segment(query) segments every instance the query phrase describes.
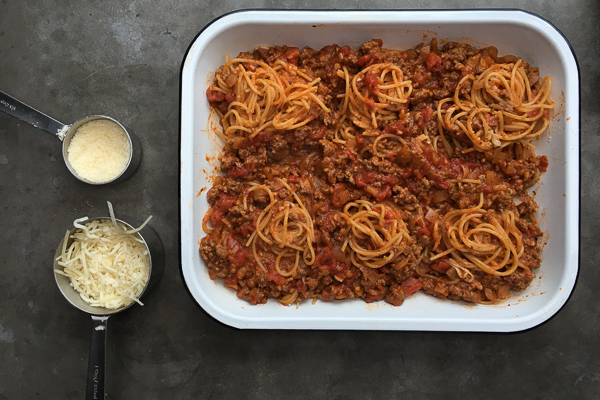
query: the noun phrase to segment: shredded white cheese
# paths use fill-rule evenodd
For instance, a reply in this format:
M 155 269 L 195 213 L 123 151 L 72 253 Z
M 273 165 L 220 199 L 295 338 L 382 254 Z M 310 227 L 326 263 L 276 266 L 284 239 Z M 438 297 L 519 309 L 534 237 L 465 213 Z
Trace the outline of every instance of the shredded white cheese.
M 130 152 L 130 144 L 125 131 L 115 122 L 105 119 L 100 119 L 84 123 L 77 130 L 72 138 L 67 151 L 68 155 L 68 160 L 78 176 L 94 183 L 108 182 L 120 175 L 125 169 L 129 160 Z
M 71 286 L 80 294 L 81 298 L 92 306 L 103 307 L 109 309 L 119 309 L 126 306 L 135 301 L 142 305 L 139 299 L 149 277 L 149 257 L 146 246 L 137 232 L 152 218 L 150 216 L 140 228 L 133 230 L 127 230 L 126 226 L 116 221 L 109 201 L 109 208 L 111 215 L 111 219 L 87 221 L 87 217 L 75 220 L 74 225 L 77 229 L 71 236 L 73 240 L 72 244 L 67 248 L 67 242 L 69 238 L 69 230 L 65 235 L 62 252 L 57 261 L 63 270 L 55 269 L 56 273 L 69 277 Z

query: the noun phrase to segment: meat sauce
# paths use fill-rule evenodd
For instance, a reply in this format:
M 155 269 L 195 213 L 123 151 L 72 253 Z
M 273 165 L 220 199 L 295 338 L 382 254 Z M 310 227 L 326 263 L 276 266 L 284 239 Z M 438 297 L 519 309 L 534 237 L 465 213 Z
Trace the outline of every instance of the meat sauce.
M 381 41 L 374 39 L 355 49 L 346 46 L 330 45 L 320 50 L 282 46 L 257 48 L 254 52 L 239 55 L 273 65 L 278 59 L 294 65 L 310 76 L 320 79 L 319 92 L 328 104 L 339 103 L 347 82 L 336 72 L 345 67 L 352 76 L 373 63 L 392 63 L 399 66 L 413 87 L 409 102 L 404 107 L 402 119 L 388 124 L 381 122 L 377 133 L 400 136 L 403 144 L 382 138 L 380 144 L 385 156 L 375 156 L 372 149 L 377 136 L 357 128 L 355 137 L 344 144 L 335 141 L 336 118 L 324 112 L 299 129 L 263 131 L 254 136 L 234 135 L 227 139 L 220 157 L 223 176 L 218 177 L 207 195 L 211 209 L 205 218 L 213 230 L 201 240 L 200 252 L 208 267 L 210 279 L 221 279 L 243 299 L 253 304 L 265 303 L 269 298 L 280 299 L 297 292 L 296 303 L 306 299 L 334 300 L 360 298 L 368 302 L 383 300 L 394 305 L 401 305 L 405 298 L 420 290 L 437 297 L 481 303 L 494 302 L 507 297 L 509 290 L 522 290 L 530 284 L 541 261 L 538 240 L 541 235 L 536 219 L 530 217 L 539 208 L 527 190 L 549 166 L 547 157 L 528 154 L 463 151 L 457 146 L 450 153 L 442 145 L 434 146 L 438 125 L 435 114 L 439 100 L 452 96 L 460 79 L 469 73 L 476 74 L 499 60 L 496 48 L 477 49 L 463 43 L 447 43 L 439 47 L 436 41 L 406 50 L 385 50 Z M 523 235 L 524 251 L 519 260 L 523 267 L 508 276 L 495 276 L 475 272 L 473 281 L 468 282 L 452 276 L 447 258 L 430 261 L 435 223 L 450 210 L 475 207 L 483 194 L 488 209 L 500 212 L 509 208 L 516 210 L 517 227 Z M 255 230 L 258 217 L 270 201 L 264 192 L 248 192 L 249 182 L 268 184 L 278 199 L 290 198 L 289 190 L 277 182 L 276 178 L 284 179 L 305 204 L 313 220 L 315 236 L 315 262 L 308 266 L 301 260 L 294 276 L 283 276 L 275 269 L 275 256 L 260 248 L 266 272 L 258 266 L 251 249 L 246 243 Z M 350 201 L 363 199 L 376 203 L 391 202 L 402 210 L 412 241 L 408 252 L 412 261 L 398 270 L 389 264 L 377 269 L 353 266 L 343 250 L 349 223 L 339 216 L 343 206 Z M 233 99 L 217 91 L 208 89 L 207 96 L 212 108 L 224 112 Z M 366 86 L 377 87 L 378 76 L 366 74 Z M 538 74 L 537 69 L 527 66 L 528 74 Z

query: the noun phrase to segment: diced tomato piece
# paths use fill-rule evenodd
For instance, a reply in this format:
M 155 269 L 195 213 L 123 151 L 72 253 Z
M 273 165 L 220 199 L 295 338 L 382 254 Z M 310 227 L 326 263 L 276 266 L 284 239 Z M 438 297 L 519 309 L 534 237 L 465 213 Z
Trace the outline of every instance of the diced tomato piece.
M 357 144 L 361 145 L 365 143 L 366 140 L 364 136 L 360 134 L 356 134 L 355 139 L 357 143 Z
M 433 109 L 429 107 L 426 107 L 422 112 L 423 117 L 425 121 L 429 121 L 433 115 L 434 113 Z
M 372 99 L 368 97 L 366 97 L 365 100 L 365 102 L 368 106 L 370 110 L 374 110 L 375 108 L 375 101 Z
M 283 56 L 289 64 L 297 65 L 299 59 L 300 53 L 298 48 L 296 47 L 292 47 L 287 49 Z
M 418 291 L 422 286 L 422 284 L 416 279 L 412 277 L 407 278 L 404 282 L 403 280 L 402 287 L 405 297 L 406 296 L 410 295 Z
M 408 126 L 407 128 L 408 121 L 406 120 L 400 120 L 388 125 L 382 132 L 382 134 L 397 134 L 398 132 L 402 132 L 403 136 L 409 133 Z
M 546 172 L 549 165 L 549 161 L 547 156 L 545 155 L 544 155 L 540 157 L 540 171 L 545 172 Z
M 392 211 L 388 210 L 386 210 L 384 218 L 387 221 L 392 221 L 394 218 L 394 213 Z
M 426 63 L 427 69 L 428 69 L 434 72 L 438 72 L 441 70 L 442 58 L 438 55 L 433 52 L 430 52 L 427 58 Z
M 288 180 L 289 183 L 298 183 L 299 181 L 299 177 L 295 175 L 290 175 L 287 180 Z
M 361 66 L 364 66 L 372 60 L 373 56 L 369 54 L 362 56 L 358 61 L 357 63 Z
M 315 140 L 319 140 L 323 138 L 325 136 L 327 128 L 325 124 L 319 124 L 321 125 L 317 125 L 309 136 L 309 139 Z
M 427 174 L 431 169 L 431 163 L 428 161 L 426 159 L 422 166 L 420 170 L 423 174 Z
M 296 283 L 296 287 L 301 294 L 306 295 L 308 289 L 307 285 L 300 280 L 297 280 Z
M 379 203 L 380 202 L 384 201 L 387 198 L 391 196 L 391 189 L 389 185 L 384 185 L 375 196 L 375 197 Z
M 234 275 L 235 276 L 227 277 L 225 280 L 225 286 L 237 289 L 237 277 Z
M 369 91 L 376 91 L 379 84 L 379 78 L 377 74 L 371 73 L 370 72 L 366 74 L 365 79 L 366 84 Z
M 355 161 L 356 159 L 354 155 L 348 150 L 343 148 L 342 153 L 347 156 L 346 157 L 352 161 Z
M 266 131 L 262 131 L 257 134 L 250 140 L 253 145 L 257 145 L 262 144 L 271 140 L 271 132 Z
M 221 220 L 229 208 L 235 203 L 235 199 L 227 195 L 223 194 L 215 204 L 212 208 L 212 212 L 210 217 L 210 221 L 213 226 L 218 226 L 221 222 Z
M 385 175 L 382 177 L 382 181 L 388 184 L 393 186 L 397 184 L 398 183 L 398 179 L 396 176 L 392 175 Z
M 331 202 L 334 207 L 341 207 L 345 204 L 350 200 L 350 194 L 345 184 L 343 182 L 334 184 L 331 198 Z
M 450 265 L 448 262 L 444 261 L 439 261 L 431 265 L 431 268 L 436 271 L 441 273 L 444 274 L 450 269 Z
M 426 71 L 422 68 L 418 68 L 415 73 L 415 81 L 419 86 L 423 86 L 426 84 L 428 79 Z
M 478 164 L 475 162 L 466 161 L 462 164 L 465 164 L 471 171 L 472 172 L 477 170 L 481 171 L 483 168 L 480 164 Z
M 246 254 L 245 250 L 242 246 L 237 239 L 235 239 L 233 235 L 229 235 L 227 239 L 227 246 L 229 254 L 228 259 L 235 267 L 240 267 L 245 264 Z
M 351 54 L 351 50 L 349 46 L 344 46 L 340 48 L 339 51 L 342 56 L 347 56 Z
M 437 168 L 443 165 L 444 163 L 444 158 L 441 156 L 435 153 L 433 155 L 433 165 Z
M 451 168 L 450 173 L 451 177 L 455 179 L 462 177 L 463 173 L 463 170 L 460 164 L 457 160 L 453 160 L 451 164 Z
M 319 248 L 316 256 L 314 265 L 323 273 L 335 274 L 341 272 L 345 271 L 349 268 L 348 265 L 335 259 L 332 251 L 328 248 Z
M 421 143 L 420 145 L 423 152 L 423 155 L 426 159 L 427 160 L 431 162 L 433 161 L 433 156 L 434 152 L 432 148 L 431 147 Z
M 235 95 L 231 93 L 227 93 L 225 96 L 225 100 L 229 103 L 232 103 L 235 99 Z
M 234 204 L 236 200 L 232 197 L 225 194 L 222 194 L 218 201 L 216 202 L 214 207 L 216 208 L 220 208 L 226 210 L 227 210 Z
M 536 235 L 536 228 L 532 225 L 530 225 L 525 232 L 523 232 L 525 236 L 532 238 L 534 238 Z
M 424 220 L 422 219 L 424 218 L 419 218 L 415 221 L 419 228 L 416 234 L 420 234 L 425 236 L 429 236 L 432 234 L 431 233 Z
M 358 60 L 358 64 L 365 67 L 369 66 L 380 61 L 382 56 L 378 53 L 372 53 L 362 57 Z
M 248 238 L 256 229 L 256 225 L 255 227 L 256 221 L 255 220 L 246 222 L 239 227 L 238 231 L 243 238 Z
M 365 182 L 364 181 L 361 174 L 359 174 L 354 176 L 355 184 L 356 186 L 360 188 L 365 187 L 367 183 Z
M 397 153 L 393 151 L 391 151 L 383 157 L 387 158 L 390 161 L 394 162 L 395 161 L 397 157 Z
M 377 172 L 373 171 L 366 171 L 362 173 L 363 180 L 367 183 L 371 183 L 374 182 L 378 175 Z
M 286 279 L 278 273 L 268 273 L 266 278 L 272 281 L 278 285 L 282 285 L 285 283 Z
M 414 193 L 418 193 L 420 190 L 420 189 L 418 185 L 415 181 L 411 180 L 409 180 L 406 185 L 410 192 Z
M 355 183 L 357 187 L 361 188 L 373 182 L 377 177 L 378 176 L 377 172 L 373 171 L 366 171 L 359 174 L 358 174 L 354 176 L 355 180 Z
M 493 187 L 488 185 L 484 185 L 482 188 L 482 192 L 486 193 L 487 194 L 493 194 L 494 192 L 494 191 Z
M 224 100 L 225 98 L 225 94 L 219 91 L 213 90 L 209 88 L 208 88 L 206 92 L 207 97 L 210 103 L 211 102 L 219 102 Z
M 452 187 L 451 183 L 448 182 L 443 180 L 436 180 L 435 183 L 435 187 L 442 190 L 446 190 L 451 188 Z
M 231 167 L 228 171 L 228 176 L 234 178 L 248 174 L 248 169 L 244 166 L 241 167 Z
M 421 227 L 417 230 L 417 235 L 425 236 L 430 237 L 431 235 L 431 233 L 429 229 L 425 226 Z
M 328 248 L 319 248 L 317 254 L 315 258 L 315 264 L 318 265 L 332 266 L 337 262 L 333 255 L 332 251 Z
M 370 41 L 377 43 L 379 47 L 382 47 L 383 45 L 383 41 L 380 39 L 373 39 Z

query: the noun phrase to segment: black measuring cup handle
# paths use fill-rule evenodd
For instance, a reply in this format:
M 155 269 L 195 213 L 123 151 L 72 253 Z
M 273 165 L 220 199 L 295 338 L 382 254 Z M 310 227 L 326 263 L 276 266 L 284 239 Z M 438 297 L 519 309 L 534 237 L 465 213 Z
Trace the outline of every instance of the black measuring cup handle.
M 92 330 L 90 350 L 87 378 L 86 396 L 86 400 L 105 400 L 106 343 L 107 333 L 107 326 L 108 316 L 98 316 L 92 315 Z
M 5 93 L 0 90 L 0 110 L 16 118 L 33 126 L 58 137 L 62 140 L 67 130 L 68 126 L 18 100 Z

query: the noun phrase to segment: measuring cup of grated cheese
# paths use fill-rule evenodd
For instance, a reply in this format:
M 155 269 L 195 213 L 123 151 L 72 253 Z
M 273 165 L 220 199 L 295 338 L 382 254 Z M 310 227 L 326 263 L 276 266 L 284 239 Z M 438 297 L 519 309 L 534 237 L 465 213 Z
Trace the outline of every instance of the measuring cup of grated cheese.
M 164 268 L 164 251 L 159 238 L 151 228 L 145 227 L 150 217 L 137 230 L 124 221 L 116 219 L 109 202 L 110 217 L 89 218 L 85 217 L 75 220 L 73 228 L 67 231 L 59 245 L 55 255 L 53 269 L 56 282 L 63 296 L 75 307 L 91 315 L 92 321 L 92 335 L 88 367 L 86 399 L 104 399 L 107 320 L 111 315 L 124 311 L 137 303 L 143 305 L 140 298 L 158 282 Z M 143 227 L 144 237 L 139 233 Z
M 63 142 L 62 150 L 63 158 L 68 169 L 77 179 L 88 184 L 97 185 L 122 182 L 131 177 L 139 165 L 141 158 L 141 148 L 138 138 L 129 130 L 112 118 L 102 115 L 93 115 L 85 117 L 70 125 L 66 125 L 43 113 L 0 91 L 0 110 L 49 133 L 55 136 Z
M 85 183 L 96 185 L 111 183 L 119 183 L 126 180 L 135 172 L 141 159 L 141 154 L 139 142 L 136 136 L 117 121 L 109 117 L 100 115 L 84 117 L 70 126 L 63 140 L 63 157 L 68 168 L 73 175 Z

